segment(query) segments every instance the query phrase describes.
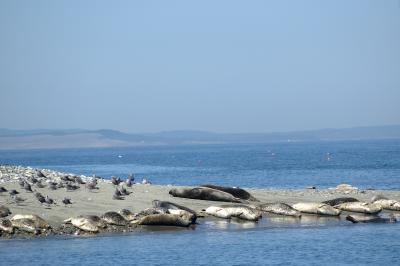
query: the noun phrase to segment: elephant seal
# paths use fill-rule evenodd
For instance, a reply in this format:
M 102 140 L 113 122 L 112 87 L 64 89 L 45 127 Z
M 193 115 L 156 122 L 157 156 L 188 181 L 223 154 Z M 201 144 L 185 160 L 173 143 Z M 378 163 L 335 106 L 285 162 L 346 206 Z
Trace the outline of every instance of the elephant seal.
M 11 211 L 7 207 L 2 205 L 1 207 L 0 205 L 0 218 L 5 217 L 11 214 Z
M 14 222 L 21 220 L 31 220 L 33 223 L 34 227 L 41 229 L 45 229 L 43 230 L 49 229 L 51 228 L 47 221 L 37 215 L 33 214 L 16 214 L 10 219 L 13 224 L 14 224 Z
M 10 220 L 8 219 L 0 219 L 0 231 L 7 232 L 5 233 L 12 234 L 14 230 L 14 228 Z
M 256 209 L 262 211 L 276 214 L 281 215 L 297 217 L 301 218 L 301 213 L 287 204 L 283 203 L 261 203 L 263 204 L 255 205 L 255 207 Z
M 340 215 L 341 211 L 329 205 L 323 203 L 307 202 L 301 202 L 292 205 L 293 208 L 303 213 L 314 214 L 332 216 L 336 216 Z
M 152 214 L 140 218 L 140 219 L 131 222 L 131 223 L 141 225 L 152 225 L 169 226 L 173 226 L 186 227 L 191 226 L 192 222 L 189 217 L 184 216 L 186 215 L 170 214 Z
M 221 218 L 228 219 L 234 217 L 245 220 L 254 221 L 258 221 L 261 217 L 261 213 L 255 209 L 245 205 L 223 205 L 221 206 L 211 206 L 206 209 L 205 212 L 210 215 Z
M 383 209 L 396 211 L 400 211 L 400 202 L 399 202 L 395 200 L 391 200 L 383 196 L 379 195 L 378 196 L 374 196 L 371 201 L 372 203 L 380 205 Z
M 122 215 L 118 213 L 113 211 L 109 211 L 109 212 L 104 213 L 100 218 L 104 220 L 107 224 L 114 225 L 123 226 L 127 225 L 127 221 Z
M 89 218 L 91 217 L 85 216 L 87 217 L 79 216 L 77 217 L 72 217 L 65 220 L 64 219 L 64 223 L 71 223 L 71 224 L 79 229 L 83 230 L 83 231 L 95 233 L 99 232 L 99 227 L 97 222 Z
M 383 218 L 378 216 L 372 215 L 348 215 L 347 217 L 346 215 L 346 220 L 350 221 L 353 223 L 396 223 L 397 221 L 395 217 L 393 216 L 388 217 L 390 218 Z
M 238 187 L 227 187 L 209 184 L 203 184 L 199 186 L 201 187 L 205 187 L 214 189 L 229 193 L 230 194 L 237 198 L 243 199 L 244 200 L 255 201 L 259 201 L 259 200 L 252 196 L 250 193 L 245 190 Z
M 239 203 L 243 202 L 243 200 L 239 198 L 235 197 L 229 193 L 214 189 L 210 188 L 201 187 L 198 187 L 194 188 L 175 188 L 170 190 L 169 193 L 170 194 L 175 197 L 179 197 L 186 198 L 203 200 L 216 201 L 232 202 Z
M 382 211 L 382 207 L 378 204 L 362 202 L 346 202 L 348 203 L 344 203 L 334 206 L 336 208 L 345 211 L 362 213 L 369 214 L 376 214 Z
M 335 206 L 343 203 L 352 202 L 358 202 L 360 201 L 356 199 L 351 197 L 341 197 L 333 199 L 325 201 L 324 201 L 321 203 L 327 204 L 331 206 Z

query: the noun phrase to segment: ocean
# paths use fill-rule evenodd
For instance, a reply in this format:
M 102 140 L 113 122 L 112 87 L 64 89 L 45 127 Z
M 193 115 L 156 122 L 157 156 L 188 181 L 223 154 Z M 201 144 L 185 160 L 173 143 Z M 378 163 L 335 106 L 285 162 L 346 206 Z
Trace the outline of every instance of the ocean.
M 352 224 L 346 221 L 327 218 L 317 218 L 309 220 L 295 221 L 288 219 L 263 219 L 258 223 L 241 223 L 217 220 L 201 221 L 195 229 L 161 230 L 91 237 L 55 237 L 26 240 L 0 240 L 0 265 L 107 265 L 111 264 L 180 265 L 371 265 L 400 264 L 400 224 Z M 35 150 L 0 151 L 0 163 L 21 165 L 52 169 L 79 174 L 96 175 L 109 178 L 113 175 L 123 178 L 132 173 L 137 181 L 146 178 L 155 184 L 194 185 L 205 183 L 257 188 L 304 188 L 311 185 L 320 188 L 333 187 L 340 183 L 348 183 L 359 188 L 400 189 L 400 140 L 383 140 L 379 141 L 361 141 L 251 144 L 163 146 L 83 149 Z

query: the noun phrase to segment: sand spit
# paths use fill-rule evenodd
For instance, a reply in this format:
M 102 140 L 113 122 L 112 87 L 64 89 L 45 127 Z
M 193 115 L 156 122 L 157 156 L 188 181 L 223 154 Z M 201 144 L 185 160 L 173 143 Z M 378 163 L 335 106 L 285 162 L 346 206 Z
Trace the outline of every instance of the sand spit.
M 83 233 L 71 225 L 65 225 L 63 221 L 68 218 L 80 215 L 95 215 L 100 216 L 106 212 L 127 209 L 134 213 L 137 213 L 152 206 L 152 200 L 170 201 L 182 205 L 199 212 L 207 207 L 218 204 L 218 202 L 173 197 L 167 192 L 178 186 L 147 184 L 134 184 L 130 187 L 122 186 L 131 194 L 122 196 L 122 200 L 113 199 L 117 186 L 113 185 L 110 180 L 106 180 L 99 177 L 91 177 L 69 173 L 64 173 L 46 169 L 37 169 L 29 167 L 6 165 L 0 165 L 0 186 L 8 190 L 0 193 L 0 206 L 6 206 L 13 213 L 6 218 L 10 218 L 16 214 L 35 214 L 46 220 L 52 228 L 40 235 L 69 234 L 78 234 Z M 371 189 L 363 190 L 352 187 L 342 186 L 338 188 L 322 189 L 245 189 L 262 202 L 284 202 L 290 204 L 298 202 L 320 202 L 339 197 L 354 197 L 361 201 L 370 201 L 373 196 L 381 195 L 400 202 L 400 190 L 377 190 Z M 117 231 L 124 232 L 140 230 L 140 226 L 136 225 L 126 227 L 110 226 L 104 232 L 113 232 Z M 55 201 L 51 204 L 41 202 L 35 197 L 36 192 Z M 11 235 L 0 231 L 1 237 L 10 237 L 30 235 L 17 230 Z M 22 179 L 29 183 L 33 192 L 23 188 L 20 183 Z M 96 182 L 95 189 L 88 188 L 87 184 L 79 184 L 79 179 L 85 183 Z M 14 189 L 20 193 L 13 197 L 8 193 Z M 66 205 L 62 202 L 64 198 L 70 199 L 72 203 Z M 126 177 L 121 177 L 123 181 Z M 69 182 L 70 186 L 66 186 Z

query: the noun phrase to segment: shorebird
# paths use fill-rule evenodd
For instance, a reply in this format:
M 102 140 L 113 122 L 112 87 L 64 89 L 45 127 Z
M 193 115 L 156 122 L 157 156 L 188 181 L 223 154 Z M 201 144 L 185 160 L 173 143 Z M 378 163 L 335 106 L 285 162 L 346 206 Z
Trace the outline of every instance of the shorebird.
M 133 174 L 130 174 L 126 180 L 125 183 L 127 187 L 131 187 L 133 182 L 134 182 L 134 178 Z
M 77 176 L 74 177 L 76 183 L 81 184 L 86 184 L 82 179 L 81 177 Z
M 27 181 L 26 183 L 25 181 L 24 186 L 23 188 L 28 192 L 33 192 L 31 186 Z
M 39 177 L 46 178 L 46 176 L 39 170 L 37 170 L 37 176 Z
M 79 186 L 68 183 L 66 185 L 66 190 L 68 191 L 72 191 L 76 190 L 80 188 Z
M 45 199 L 45 203 L 49 205 L 54 204 L 55 204 L 54 200 L 52 199 L 47 195 L 46 195 Z
M 112 184 L 115 185 L 120 185 L 118 184 L 122 182 L 120 178 L 118 177 L 112 176 L 111 179 Z
M 65 204 L 64 205 L 72 204 L 71 199 L 70 198 L 66 198 L 66 197 L 61 201 Z
M 41 204 L 45 203 L 45 198 L 41 193 L 37 192 L 34 193 L 34 194 L 37 199 Z
M 8 190 L 2 186 L 0 186 L 0 193 L 7 192 Z

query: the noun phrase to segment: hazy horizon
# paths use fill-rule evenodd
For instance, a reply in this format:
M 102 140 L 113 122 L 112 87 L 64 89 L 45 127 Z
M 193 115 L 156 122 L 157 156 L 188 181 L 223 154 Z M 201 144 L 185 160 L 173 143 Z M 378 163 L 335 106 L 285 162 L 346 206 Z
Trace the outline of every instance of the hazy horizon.
M 196 130 L 221 133 L 266 132 L 280 132 L 393 125 L 400 125 L 400 2 L 396 0 L 383 1 L 253 1 L 249 3 L 238 1 L 204 1 L 197 3 L 182 1 L 148 1 L 142 2 L 120 1 L 0 1 L 0 58 L 0 98 L 0 128 L 25 129 L 43 128 L 54 129 L 112 129 L 131 133 L 182 130 Z

